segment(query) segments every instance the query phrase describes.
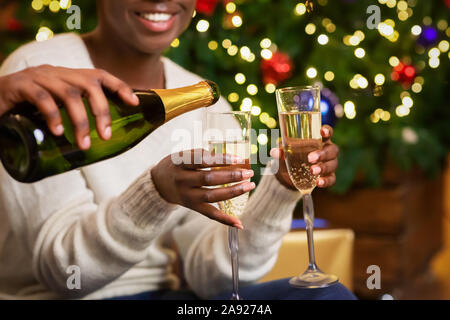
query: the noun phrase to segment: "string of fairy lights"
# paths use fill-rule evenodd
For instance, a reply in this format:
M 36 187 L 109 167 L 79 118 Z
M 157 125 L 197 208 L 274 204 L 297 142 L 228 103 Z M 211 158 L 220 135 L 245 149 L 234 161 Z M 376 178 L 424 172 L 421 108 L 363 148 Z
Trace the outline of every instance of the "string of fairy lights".
M 246 87 L 247 96 L 242 97 L 236 92 L 228 92 L 227 99 L 232 103 L 240 103 L 240 109 L 244 111 L 250 111 L 253 115 L 258 117 L 259 121 L 269 128 L 276 128 L 277 120 L 261 110 L 261 107 L 255 104 L 255 97 L 261 89 L 272 95 L 277 87 L 274 83 L 266 83 L 263 88 L 255 83 L 248 83 L 248 78 L 243 72 L 235 73 L 234 79 L 237 85 Z M 212 51 L 223 50 L 229 55 L 250 63 L 257 61 L 257 55 L 266 60 L 271 60 L 278 47 L 271 39 L 266 37 L 259 42 L 259 52 L 254 52 L 247 46 L 240 47 L 227 38 L 221 40 L 212 40 L 208 42 L 208 49 Z M 415 5 L 417 0 L 378 0 L 379 4 L 396 10 L 398 19 L 397 23 L 392 19 L 387 19 L 379 23 L 377 27 L 380 36 L 394 43 L 399 39 L 400 35 L 395 25 L 407 20 L 413 15 Z M 361 74 L 355 74 L 349 81 L 350 88 L 354 90 L 365 89 L 370 85 L 371 80 L 374 85 L 374 95 L 380 94 L 382 86 L 386 83 L 388 77 L 395 81 L 399 77 L 395 68 L 406 62 L 404 57 L 401 61 L 397 56 L 390 56 L 386 62 L 395 70 L 390 74 L 377 73 L 372 80 Z M 420 94 L 425 81 L 422 76 L 415 76 L 408 89 L 401 92 L 399 103 L 395 110 L 395 116 L 400 117 L 405 117 L 409 115 L 414 103 L 412 94 Z M 433 69 L 438 68 L 441 60 L 446 53 L 450 59 L 449 44 L 448 40 L 441 40 L 437 45 L 427 49 L 418 46 L 415 51 L 420 54 L 428 50 L 428 62 L 420 61 L 416 66 L 419 71 L 427 66 Z M 329 18 L 325 18 L 320 22 L 326 33 L 317 34 L 318 26 L 313 23 L 308 23 L 304 30 L 305 34 L 311 37 L 315 37 L 318 44 L 324 46 L 328 45 L 332 36 L 337 27 Z M 368 59 L 364 45 L 365 35 L 362 30 L 356 30 L 351 34 L 345 35 L 342 40 L 345 46 L 352 48 L 355 59 Z M 47 7 L 55 13 L 61 10 L 67 10 L 71 4 L 71 0 L 32 0 L 31 5 L 36 12 L 41 12 Z M 228 27 L 238 29 L 244 25 L 245 19 L 234 1 L 228 1 L 224 7 L 228 16 Z M 345 117 L 351 120 L 355 118 L 358 108 L 352 100 L 347 100 L 342 104 L 335 105 L 334 112 L 338 118 Z M 319 81 L 322 77 L 325 82 L 332 82 L 335 78 L 335 74 L 331 69 L 320 71 L 314 66 L 308 66 L 305 70 L 305 74 L 309 79 Z M 391 112 L 382 108 L 377 108 L 370 116 L 370 121 L 374 123 L 381 121 L 386 122 L 392 118 Z M 411 35 L 417 38 L 422 35 L 424 26 L 429 26 L 433 23 L 431 17 L 423 17 L 423 26 L 415 25 L 410 30 Z M 44 41 L 53 37 L 53 30 L 43 25 L 36 34 L 36 41 Z M 302 16 L 308 12 L 311 2 L 293 4 L 293 15 Z M 210 27 L 210 22 L 203 17 L 196 22 L 195 28 L 200 33 L 207 33 Z M 449 37 L 450 29 L 446 20 L 442 19 L 436 23 L 437 28 Z M 406 66 L 404 71 L 407 76 L 414 76 L 416 72 L 412 66 Z M 262 134 L 257 137 L 260 144 L 268 143 L 268 135 Z M 180 39 L 176 38 L 170 45 L 175 48 L 180 45 Z M 328 0 L 318 0 L 317 3 L 322 6 L 327 6 Z M 258 146 L 252 145 L 252 153 L 256 152 Z M 195 10 L 193 16 L 197 16 Z

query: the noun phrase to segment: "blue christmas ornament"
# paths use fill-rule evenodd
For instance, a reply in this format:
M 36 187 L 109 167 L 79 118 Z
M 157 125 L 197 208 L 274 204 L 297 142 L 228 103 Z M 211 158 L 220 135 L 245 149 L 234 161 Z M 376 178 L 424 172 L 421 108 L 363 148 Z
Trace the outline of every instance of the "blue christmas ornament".
M 429 47 L 435 45 L 438 41 L 439 39 L 438 30 L 432 26 L 422 26 L 422 31 L 420 35 L 417 40 L 417 43 L 425 47 Z
M 320 107 L 322 119 L 322 124 L 327 124 L 333 127 L 335 126 L 337 119 L 335 112 L 335 106 L 340 103 L 339 102 L 338 97 L 330 90 L 324 87 L 321 91 L 321 96 Z

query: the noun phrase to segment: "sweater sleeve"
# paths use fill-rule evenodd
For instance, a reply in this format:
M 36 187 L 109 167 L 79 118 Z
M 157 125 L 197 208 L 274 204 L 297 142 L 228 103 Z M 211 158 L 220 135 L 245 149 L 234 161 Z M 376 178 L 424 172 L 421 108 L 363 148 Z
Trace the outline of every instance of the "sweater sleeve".
M 43 284 L 63 298 L 79 298 L 93 292 L 111 282 L 146 257 L 146 250 L 153 240 L 160 235 L 161 230 L 170 213 L 176 206 L 168 203 L 160 197 L 152 182 L 150 171 L 146 171 L 119 196 L 105 201 L 98 204 L 94 202 L 93 192 L 88 188 L 81 172 L 76 170 L 31 184 L 21 184 L 9 177 L 0 164 L 0 183 L 2 187 L 0 194 L 0 210 L 7 212 L 14 232 L 24 239 L 24 246 L 32 256 L 32 267 L 35 277 Z M 67 285 L 68 275 L 67 270 L 71 266 L 79 267 L 81 278 L 81 290 L 69 290 Z
M 245 229 L 239 232 L 239 263 L 240 281 L 243 285 L 256 282 L 271 270 L 276 260 L 283 236 L 290 230 L 293 209 L 302 196 L 299 192 L 290 190 L 280 184 L 268 167 L 259 184 L 249 200 L 241 220 Z M 228 227 L 197 214 L 193 214 L 186 222 L 174 230 L 174 238 L 183 261 L 186 280 L 191 288 L 201 297 L 205 298 L 212 297 L 226 290 L 231 290 L 231 266 L 228 245 Z

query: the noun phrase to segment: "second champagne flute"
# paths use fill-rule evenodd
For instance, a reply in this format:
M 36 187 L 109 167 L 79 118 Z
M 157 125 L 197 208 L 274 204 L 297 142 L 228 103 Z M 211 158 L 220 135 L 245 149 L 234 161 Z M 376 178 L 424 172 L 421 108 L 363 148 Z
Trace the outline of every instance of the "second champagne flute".
M 317 288 L 330 286 L 339 280 L 336 276 L 323 273 L 317 266 L 315 260 L 313 235 L 314 215 L 313 203 L 311 194 L 316 185 L 316 181 L 318 177 L 313 175 L 311 171 L 311 166 L 308 160 L 308 154 L 322 148 L 322 138 L 320 133 L 321 123 L 320 100 L 320 89 L 317 85 L 307 87 L 294 87 L 278 89 L 276 93 L 277 104 L 279 115 L 283 148 L 285 155 L 286 164 L 290 178 L 295 186 L 302 194 L 304 220 L 305 220 L 308 245 L 309 259 L 308 269 L 301 275 L 294 277 L 289 281 L 292 286 L 303 288 Z
M 250 140 L 251 118 L 250 112 L 236 111 L 231 111 L 227 112 L 207 112 L 206 117 L 206 128 L 205 135 L 208 145 L 208 150 L 215 154 L 228 154 L 237 156 L 243 160 L 238 164 L 225 167 L 228 170 L 233 170 L 250 169 Z M 228 242 L 231 258 L 233 285 L 233 291 L 231 300 L 241 300 L 238 291 L 238 283 L 239 279 L 238 272 L 239 265 L 238 254 L 238 229 L 234 227 L 229 227 L 228 238 Z M 248 192 L 228 200 L 219 202 L 218 205 L 221 210 L 227 214 L 239 217 L 244 211 L 249 196 Z

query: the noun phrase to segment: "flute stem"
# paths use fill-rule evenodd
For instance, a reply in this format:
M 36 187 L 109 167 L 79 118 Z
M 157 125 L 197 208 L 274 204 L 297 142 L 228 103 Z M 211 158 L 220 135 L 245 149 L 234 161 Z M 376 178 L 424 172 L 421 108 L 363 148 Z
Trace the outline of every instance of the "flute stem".
M 240 298 L 238 292 L 238 285 L 239 277 L 238 270 L 239 266 L 238 251 L 238 229 L 234 227 L 229 227 L 228 240 L 231 259 L 232 269 L 233 289 L 233 293 L 231 299 L 232 300 L 240 300 Z
M 314 210 L 312 198 L 311 194 L 303 194 L 303 211 L 306 228 L 307 238 L 308 244 L 309 262 L 308 269 L 313 270 L 317 270 L 315 258 L 314 243 L 313 235 L 314 221 Z

